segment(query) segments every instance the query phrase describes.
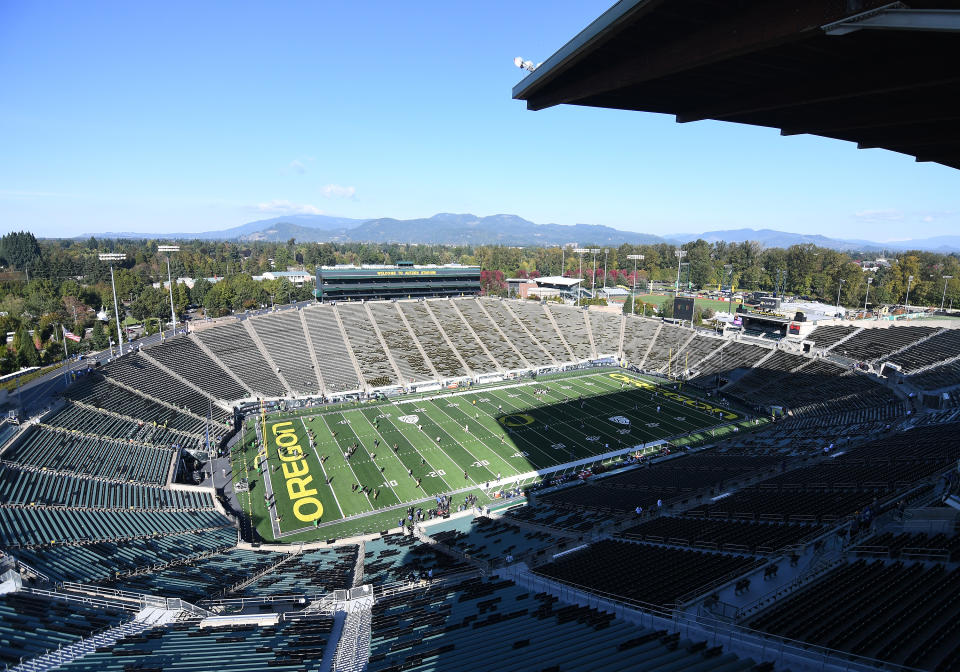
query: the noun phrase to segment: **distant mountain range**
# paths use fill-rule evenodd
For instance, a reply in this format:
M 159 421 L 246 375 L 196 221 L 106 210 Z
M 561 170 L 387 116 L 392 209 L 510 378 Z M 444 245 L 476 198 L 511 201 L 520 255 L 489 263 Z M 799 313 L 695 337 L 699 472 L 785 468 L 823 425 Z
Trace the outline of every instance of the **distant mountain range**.
M 960 252 L 960 236 L 947 236 L 883 243 L 864 240 L 837 239 L 815 234 L 799 234 L 768 229 L 743 229 L 710 231 L 697 234 L 675 234 L 666 237 L 620 230 L 600 225 L 578 224 L 573 225 L 537 224 L 516 215 L 502 214 L 480 217 L 470 214 L 439 213 L 431 217 L 405 220 L 386 218 L 368 220 L 306 214 L 290 215 L 255 221 L 225 230 L 196 233 L 153 234 L 122 232 L 87 234 L 78 237 L 150 239 L 190 239 L 281 242 L 292 238 L 300 242 L 354 242 L 471 245 L 551 246 L 572 243 L 616 246 L 625 243 L 635 244 L 682 243 L 703 239 L 709 242 L 734 242 L 755 241 L 766 247 L 787 247 L 797 244 L 811 244 L 843 251 L 899 251 L 915 249 L 945 253 Z

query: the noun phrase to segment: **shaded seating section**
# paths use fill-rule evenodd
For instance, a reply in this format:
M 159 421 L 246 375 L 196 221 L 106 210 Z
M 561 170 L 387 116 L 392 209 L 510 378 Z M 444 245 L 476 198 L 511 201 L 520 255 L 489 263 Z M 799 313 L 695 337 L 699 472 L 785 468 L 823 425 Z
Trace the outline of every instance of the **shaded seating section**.
M 406 301 L 396 304 L 400 310 L 427 356 L 440 376 L 446 378 L 454 378 L 466 376 L 467 372 L 453 350 L 448 344 L 436 327 L 428 312 L 424 302 L 410 302 Z
M 713 453 L 704 453 L 679 458 L 605 477 L 587 481 L 583 484 L 539 495 L 537 500 L 553 506 L 578 507 L 612 513 L 633 513 L 638 505 L 649 511 L 658 501 L 686 500 L 698 493 L 718 491 L 725 483 L 728 487 L 737 482 L 739 477 L 762 470 L 772 470 L 782 459 L 777 456 L 736 456 Z
M 960 361 L 954 361 L 941 366 L 931 368 L 919 374 L 910 377 L 910 383 L 924 390 L 935 390 L 960 384 Z
M 11 547 L 103 540 L 119 540 L 198 530 L 232 526 L 229 520 L 215 511 L 131 511 L 47 508 L 33 507 L 27 508 L 0 507 L 0 545 Z
M 621 322 L 624 317 L 620 314 L 596 310 L 587 311 L 587 316 L 598 356 L 618 356 L 621 350 L 620 344 Z M 652 322 L 641 321 L 647 324 L 656 324 Z M 641 360 L 637 359 L 634 363 L 639 364 Z
M 112 646 L 83 657 L 60 668 L 64 670 L 99 672 L 114 671 L 118 672 L 182 670 L 188 672 L 247 672 L 253 670 L 318 670 L 333 627 L 332 617 L 317 615 L 302 617 L 295 614 L 286 614 L 275 626 L 229 625 L 200 628 L 197 621 L 185 621 L 149 630 L 137 636 L 123 638 Z
M 369 306 L 383 338 L 403 378 L 404 383 L 415 381 L 432 380 L 435 376 L 416 345 L 410 332 L 402 320 L 395 303 L 371 302 Z
M 687 516 L 705 516 L 713 518 L 735 518 L 743 520 L 755 520 L 832 523 L 870 504 L 877 498 L 881 499 L 890 494 L 889 490 L 879 489 L 869 491 L 849 490 L 829 490 L 811 489 L 781 490 L 750 487 L 711 503 L 694 508 L 687 512 Z
M 44 425 L 79 431 L 88 434 L 95 434 L 105 437 L 130 440 L 166 448 L 176 444 L 180 447 L 199 447 L 199 437 L 172 431 L 154 424 L 126 419 L 81 407 L 75 404 L 68 404 L 54 415 L 43 420 Z
M 567 362 L 573 359 L 560 336 L 547 315 L 545 307 L 538 302 L 532 301 L 511 302 L 511 305 L 520 321 L 547 352 L 558 362 Z
M 507 370 L 528 368 L 528 366 L 487 316 L 480 304 L 475 298 L 470 300 L 458 300 L 456 304 L 464 318 L 476 334 L 500 365 Z
M 539 343 L 531 340 L 527 333 L 522 329 L 517 302 L 510 302 L 511 307 L 518 313 L 518 317 L 514 317 L 502 300 L 489 298 L 487 299 L 480 299 L 487 311 L 506 336 L 532 366 L 550 366 L 555 362 Z M 528 323 L 529 318 L 525 318 Z
M 665 322 L 658 333 L 648 354 L 642 366 L 645 371 L 664 371 L 668 373 L 678 374 L 684 371 L 684 358 L 680 351 L 693 334 L 692 330 Z
M 538 574 L 596 591 L 615 594 L 643 604 L 668 607 L 684 602 L 719 583 L 735 577 L 764 562 L 752 557 L 645 545 L 617 540 L 601 540 L 584 549 L 572 552 L 534 570 Z
M 65 397 L 99 409 L 119 414 L 135 420 L 167 427 L 181 431 L 200 434 L 204 431 L 205 421 L 197 417 L 176 411 L 151 399 L 110 383 L 100 372 L 90 374 L 65 390 Z M 214 405 L 213 410 L 213 420 L 223 423 L 226 419 L 226 412 Z M 184 385 L 178 385 L 177 390 L 186 394 L 196 394 Z
M 775 350 L 772 354 L 730 386 L 725 388 L 725 392 L 748 399 L 763 399 L 765 394 L 764 388 L 771 383 L 783 379 L 787 373 L 812 361 L 804 356 L 781 350 Z
M 335 308 L 330 306 L 312 306 L 304 309 L 304 317 L 307 324 L 310 341 L 315 351 L 317 360 L 327 392 L 341 392 L 360 389 L 364 385 L 359 379 L 334 313 Z
M 320 386 L 311 360 L 299 310 L 288 310 L 249 319 L 250 324 L 268 351 L 283 377 L 295 393 L 302 395 L 312 395 L 320 393 Z
M 527 554 L 534 554 L 544 549 L 556 546 L 559 540 L 553 535 L 543 531 L 533 531 L 522 528 L 503 519 L 493 519 L 482 516 L 474 518 L 461 518 L 434 524 L 426 529 L 427 534 L 434 539 L 473 557 L 488 561 L 502 560 L 509 555 L 519 558 Z
M 947 562 L 960 562 L 960 535 L 949 535 L 942 533 L 931 534 L 921 533 L 904 533 L 884 532 L 851 549 L 851 553 L 866 555 L 886 557 L 896 559 L 901 557 L 925 559 L 937 556 Z
M 869 562 L 863 559 L 841 566 L 799 592 L 779 600 L 750 621 L 750 627 L 783 636 L 915 668 L 943 670 L 954 670 L 960 661 L 960 568 L 950 569 L 939 563 L 928 567 L 920 564 L 890 563 L 879 560 Z
M 710 387 L 716 384 L 717 376 L 726 379 L 730 374 L 738 369 L 751 367 L 770 353 L 771 349 L 748 343 L 734 341 L 704 359 L 696 365 L 696 369 L 691 371 L 691 383 L 705 387 Z
M 826 326 L 817 326 L 805 339 L 813 341 L 816 347 L 826 349 L 830 348 L 840 341 L 854 333 L 860 329 L 860 327 L 843 325 L 830 325 Z
M 196 332 L 195 336 L 226 366 L 248 387 L 259 396 L 287 396 L 287 391 L 241 322 L 233 322 Z
M 661 516 L 627 529 L 620 534 L 625 538 L 648 542 L 745 553 L 770 554 L 825 530 L 817 525 L 771 523 L 733 520 L 720 520 Z
M 521 521 L 547 527 L 577 531 L 589 529 L 603 519 L 592 514 L 587 520 L 579 512 L 568 508 L 552 507 L 546 501 L 541 499 L 536 505 L 528 505 L 509 508 L 504 515 L 504 519 L 508 521 L 512 518 Z
M 547 302 L 546 308 L 553 318 L 567 343 L 577 359 L 582 360 L 591 359 L 593 356 L 587 331 L 588 327 L 585 316 L 586 312 L 582 308 Z
M 370 321 L 363 303 L 340 303 L 334 308 L 340 316 L 344 329 L 367 385 L 374 387 L 381 387 L 399 384 L 396 374 Z
M 884 357 L 919 340 L 932 334 L 937 331 L 934 327 L 914 326 L 892 326 L 888 328 L 865 328 L 835 348 L 833 352 L 849 358 L 864 361 L 873 361 Z
M 250 393 L 241 386 L 218 365 L 188 336 L 169 339 L 163 343 L 143 351 L 167 368 L 199 388 L 216 398 L 229 401 L 249 397 Z M 183 384 L 176 387 L 182 388 Z
M 229 413 L 211 403 L 208 397 L 188 387 L 165 371 L 138 354 L 125 357 L 110 363 L 104 370 L 105 375 L 145 394 L 187 410 L 203 418 L 208 417 L 212 411 L 214 420 L 223 421 L 229 420 Z M 159 347 L 146 351 L 153 357 L 160 352 Z M 185 344 L 177 344 L 172 347 L 190 349 Z M 203 359 L 210 361 L 204 353 Z M 229 400 L 235 397 L 224 397 Z
M 101 630 L 117 625 L 132 618 L 130 612 L 117 609 L 108 609 L 18 592 L 0 596 L 0 664 L 12 667 L 20 663 L 21 658 L 31 658 L 42 654 L 49 650 L 68 645 Z
M 139 574 L 101 582 L 102 585 L 118 589 L 180 598 L 193 602 L 220 595 L 228 588 L 268 568 L 284 559 L 288 555 L 259 551 L 253 551 L 233 548 L 217 554 L 194 559 L 186 563 L 166 566 L 154 572 Z
M 497 364 L 488 357 L 477 340 L 451 304 L 449 299 L 428 300 L 427 304 L 439 322 L 443 330 L 466 363 L 474 372 L 488 372 L 496 370 Z
M 631 365 L 640 366 L 646 354 L 662 323 L 662 321 L 633 316 L 626 316 L 625 318 L 623 345 L 624 354 Z M 591 320 L 603 314 L 601 313 L 590 313 Z M 619 320 L 615 320 L 615 325 L 619 328 Z M 617 354 L 615 350 L 610 354 Z M 619 338 L 619 330 L 616 338 Z M 598 345 L 598 353 L 600 352 Z
M 122 542 L 104 541 L 82 544 L 63 544 L 16 550 L 17 558 L 45 574 L 53 581 L 71 581 L 89 583 L 114 579 L 120 574 L 151 570 L 172 563 L 184 562 L 200 556 L 225 551 L 233 547 L 237 540 L 236 530 L 230 526 L 209 530 L 169 534 L 147 538 L 129 539 Z
M 307 551 L 292 558 L 238 592 L 233 596 L 250 595 L 288 595 L 310 593 L 323 593 L 351 587 L 354 567 L 357 559 L 358 546 L 346 545 L 333 548 Z
M 417 594 L 382 598 L 373 607 L 370 662 L 366 669 L 374 671 L 422 670 L 460 672 L 478 668 L 494 670 L 563 670 L 593 672 L 620 670 L 710 670 L 731 672 L 751 669 L 754 663 L 723 652 L 720 646 L 709 648 L 702 642 L 694 644 L 675 635 L 641 628 L 591 608 L 559 604 L 555 597 L 542 593 L 534 594 L 507 581 L 471 579 L 452 586 L 430 587 Z
M 25 506 L 40 505 L 80 508 L 127 509 L 159 509 L 164 510 L 187 509 L 214 509 L 211 493 L 203 492 L 169 490 L 138 484 L 117 484 L 95 479 L 75 478 L 37 471 L 24 471 L 6 466 L 0 466 L 0 499 L 4 504 Z
M 135 481 L 157 484 L 165 483 L 174 454 L 174 450 L 125 441 L 96 438 L 35 426 L 30 428 L 11 446 L 3 454 L 3 459 L 17 464 L 78 474 L 83 474 L 121 481 Z
M 471 565 L 442 553 L 431 545 L 421 543 L 413 536 L 397 533 L 384 535 L 378 539 L 365 542 L 364 583 L 377 585 L 409 580 L 411 576 L 418 577 L 432 568 L 437 577 L 462 571 L 476 569 Z
M 922 342 L 908 348 L 890 357 L 888 361 L 895 363 L 901 367 L 905 372 L 910 373 L 927 366 L 941 363 L 945 360 L 960 355 L 960 329 L 945 329 Z

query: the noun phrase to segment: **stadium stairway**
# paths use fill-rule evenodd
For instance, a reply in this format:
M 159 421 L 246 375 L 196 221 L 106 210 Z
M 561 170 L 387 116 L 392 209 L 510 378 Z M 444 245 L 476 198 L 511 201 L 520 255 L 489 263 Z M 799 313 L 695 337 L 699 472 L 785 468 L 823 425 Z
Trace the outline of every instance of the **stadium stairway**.
M 145 607 L 137 613 L 134 619 L 90 636 L 65 647 L 50 651 L 11 668 L 9 672 L 44 672 L 55 669 L 95 651 L 99 648 L 110 647 L 122 638 L 135 636 L 149 629 L 175 621 L 183 612 L 177 609 L 170 610 L 152 607 Z
M 960 496 L 956 495 L 952 495 L 943 501 L 945 504 L 950 507 L 955 509 L 960 510 Z
M 369 303 L 365 303 L 364 306 L 366 314 L 372 327 L 373 331 L 381 346 L 385 355 L 393 370 L 397 380 L 403 383 L 407 382 L 391 351 L 382 333 L 375 317 L 372 311 Z
M 248 319 L 241 322 L 251 339 L 260 351 L 264 359 L 276 375 L 287 394 L 294 398 L 296 394 L 290 384 L 284 376 L 280 366 L 276 362 L 271 355 L 269 350 L 252 325 L 251 321 Z

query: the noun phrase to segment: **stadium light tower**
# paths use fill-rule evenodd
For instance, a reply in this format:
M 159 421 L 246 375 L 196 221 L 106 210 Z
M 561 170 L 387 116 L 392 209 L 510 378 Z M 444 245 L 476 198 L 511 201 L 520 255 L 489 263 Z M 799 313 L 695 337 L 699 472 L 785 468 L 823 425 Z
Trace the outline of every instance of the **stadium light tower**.
M 681 261 L 684 256 L 686 256 L 687 252 L 686 250 L 675 250 L 674 254 L 678 259 L 678 267 L 676 283 L 675 290 L 675 294 L 679 294 L 679 285 L 681 266 Z
M 591 282 L 591 293 L 595 296 L 595 285 L 596 263 L 596 256 L 601 250 L 597 248 L 592 248 L 588 251 L 591 252 L 593 256 L 593 272 Z
M 635 315 L 636 294 L 637 264 L 637 260 L 644 260 L 644 254 L 632 254 L 627 256 L 628 260 L 634 260 L 634 267 L 633 284 L 632 282 L 633 290 L 633 306 L 632 304 L 633 312 Z
M 117 325 L 117 329 L 118 343 L 120 356 L 123 356 L 123 341 L 120 321 L 119 316 L 118 306 L 114 276 L 113 262 L 121 261 L 126 259 L 126 254 L 120 253 L 102 253 L 98 255 L 99 260 L 110 263 L 111 281 Z
M 864 311 L 866 314 L 867 309 L 869 293 L 870 286 L 873 281 L 873 277 L 867 279 L 867 285 L 865 298 Z
M 945 294 L 947 286 L 948 280 L 954 277 L 950 275 L 945 275 L 941 277 L 944 279 L 944 286 L 941 304 L 940 311 L 943 312 L 945 303 Z
M 173 296 L 172 288 L 173 286 L 170 267 L 170 253 L 179 252 L 181 247 L 178 245 L 158 245 L 158 252 L 166 253 L 166 260 L 168 271 L 168 275 L 169 293 L 171 313 L 172 332 L 176 334 L 176 321 Z
M 840 298 L 842 286 L 846 280 L 844 278 L 839 279 L 837 299 L 837 313 L 840 314 Z
M 905 303 L 905 307 L 908 313 L 909 311 L 909 294 L 912 281 L 914 279 L 914 275 L 908 275 L 908 282 Z
M 606 290 L 607 282 L 607 263 L 609 251 L 608 247 L 603 249 L 604 257 L 604 275 L 603 286 Z
M 579 269 L 578 273 L 580 281 L 580 288 L 582 291 L 582 260 L 583 254 L 589 252 L 589 248 L 574 248 L 573 251 L 579 255 Z

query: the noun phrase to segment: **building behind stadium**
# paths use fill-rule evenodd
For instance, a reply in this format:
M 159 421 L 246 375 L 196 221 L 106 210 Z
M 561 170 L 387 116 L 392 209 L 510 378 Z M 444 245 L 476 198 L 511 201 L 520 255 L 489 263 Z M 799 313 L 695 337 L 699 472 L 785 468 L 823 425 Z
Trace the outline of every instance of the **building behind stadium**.
M 416 265 L 411 262 L 400 262 L 395 265 L 342 265 L 317 267 L 315 296 L 322 302 L 358 300 L 375 300 L 438 297 L 476 296 L 480 294 L 480 267 L 456 264 L 436 265 Z

